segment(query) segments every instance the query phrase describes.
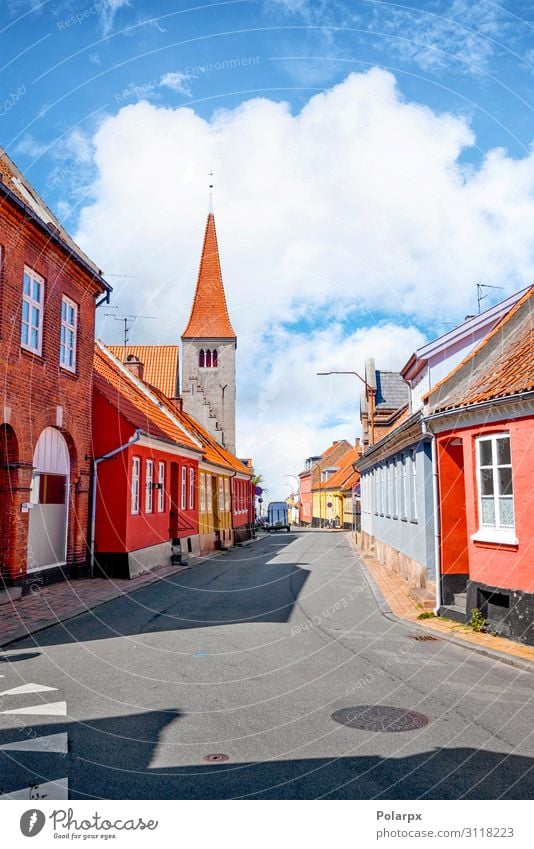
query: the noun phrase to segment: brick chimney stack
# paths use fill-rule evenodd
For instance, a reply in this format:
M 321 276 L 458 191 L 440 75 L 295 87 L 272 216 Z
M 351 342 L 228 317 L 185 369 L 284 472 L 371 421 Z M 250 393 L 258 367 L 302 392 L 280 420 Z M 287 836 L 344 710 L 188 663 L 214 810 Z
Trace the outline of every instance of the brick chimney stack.
M 124 364 L 132 373 L 136 377 L 141 380 L 143 380 L 143 376 L 144 368 L 143 364 L 137 356 L 133 354 L 129 354 L 126 359 Z

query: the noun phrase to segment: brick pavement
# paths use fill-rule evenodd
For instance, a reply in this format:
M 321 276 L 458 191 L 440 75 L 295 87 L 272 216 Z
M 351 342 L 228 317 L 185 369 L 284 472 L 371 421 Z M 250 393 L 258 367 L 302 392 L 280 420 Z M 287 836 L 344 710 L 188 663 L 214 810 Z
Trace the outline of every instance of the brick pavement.
M 374 580 L 393 614 L 398 617 L 415 623 L 420 627 L 431 632 L 464 644 L 466 648 L 479 651 L 486 655 L 534 672 L 534 648 L 506 638 L 483 633 L 476 633 L 467 626 L 452 620 L 436 618 L 418 620 L 418 617 L 423 610 L 409 597 L 410 588 L 406 581 L 369 554 L 364 554 L 349 534 L 350 542 Z

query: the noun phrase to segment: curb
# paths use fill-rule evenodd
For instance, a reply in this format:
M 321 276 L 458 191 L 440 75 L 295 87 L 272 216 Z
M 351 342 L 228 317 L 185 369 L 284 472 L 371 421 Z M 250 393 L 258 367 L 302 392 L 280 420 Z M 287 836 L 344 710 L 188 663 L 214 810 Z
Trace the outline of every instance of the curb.
M 486 657 L 506 664 L 523 671 L 534 673 L 534 663 L 515 656 L 474 644 L 461 638 L 445 634 L 439 629 L 435 628 L 430 623 L 420 631 L 425 634 L 428 630 L 438 635 L 440 639 Z M 368 582 L 379 611 L 387 618 L 397 622 L 408 623 L 420 628 L 420 624 L 394 614 L 366 564 L 352 542 L 350 541 L 356 555 L 363 574 Z

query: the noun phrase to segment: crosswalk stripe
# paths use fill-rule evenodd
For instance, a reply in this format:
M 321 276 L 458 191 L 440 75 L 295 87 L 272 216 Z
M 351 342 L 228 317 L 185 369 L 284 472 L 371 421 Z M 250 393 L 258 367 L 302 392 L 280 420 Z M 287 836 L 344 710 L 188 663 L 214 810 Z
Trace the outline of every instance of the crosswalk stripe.
M 27 739 L 0 745 L 0 751 L 4 750 L 21 751 L 52 752 L 67 753 L 68 749 L 68 737 L 67 733 L 60 733 L 49 735 Z
M 1 715 L 17 714 L 32 715 L 66 715 L 66 701 L 57 701 L 59 702 L 44 703 L 21 708 L 6 710 L 0 712 Z
M 68 778 L 63 778 L 52 781 L 45 782 L 34 787 L 27 787 L 0 795 L 0 801 L 5 800 L 34 800 L 38 799 L 61 800 L 68 800 Z
M 54 691 L 58 688 L 50 687 L 45 685 L 30 683 L 22 685 L 6 690 L 7 691 L 0 692 L 0 696 L 5 695 L 12 695 L 32 693 L 42 692 L 49 691 Z

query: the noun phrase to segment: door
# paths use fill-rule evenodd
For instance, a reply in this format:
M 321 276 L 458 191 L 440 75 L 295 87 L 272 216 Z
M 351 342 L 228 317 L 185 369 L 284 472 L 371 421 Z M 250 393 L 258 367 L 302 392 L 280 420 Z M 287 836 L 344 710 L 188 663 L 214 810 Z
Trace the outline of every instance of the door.
M 171 539 L 179 537 L 179 498 L 180 488 L 179 465 L 177 462 L 171 462 L 170 471 L 170 517 L 169 534 Z
M 39 438 L 34 451 L 28 539 L 28 572 L 52 566 L 62 565 L 66 563 L 67 548 L 70 460 L 67 444 L 62 434 L 54 428 L 50 427 L 44 430 Z

